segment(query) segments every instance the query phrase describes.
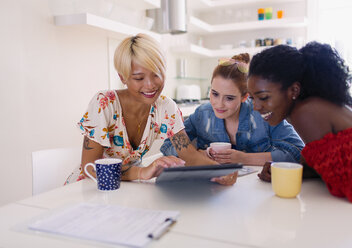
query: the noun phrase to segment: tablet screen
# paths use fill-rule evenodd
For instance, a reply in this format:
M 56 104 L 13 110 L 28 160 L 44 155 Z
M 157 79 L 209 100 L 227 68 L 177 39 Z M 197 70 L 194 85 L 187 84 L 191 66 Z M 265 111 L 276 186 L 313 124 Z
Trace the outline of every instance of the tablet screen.
M 227 175 L 239 170 L 242 168 L 242 164 L 225 164 L 221 165 L 212 165 L 192 166 L 165 168 L 156 180 L 156 183 L 172 182 L 181 181 L 188 181 L 203 180 L 201 181 L 209 180 L 214 177 L 217 177 Z

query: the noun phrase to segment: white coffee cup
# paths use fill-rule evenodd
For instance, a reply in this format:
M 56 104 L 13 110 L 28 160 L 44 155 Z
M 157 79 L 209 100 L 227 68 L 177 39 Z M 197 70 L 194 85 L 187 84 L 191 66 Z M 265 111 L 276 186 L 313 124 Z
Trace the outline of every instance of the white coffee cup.
M 210 148 L 215 152 L 220 152 L 224 150 L 231 149 L 231 143 L 225 142 L 212 142 L 209 147 L 208 147 L 206 151 L 209 157 L 211 157 L 210 153 L 209 152 Z
M 223 142 L 214 142 L 210 144 L 210 146 L 212 149 L 213 150 L 216 152 L 218 152 L 224 150 L 231 149 L 231 143 Z

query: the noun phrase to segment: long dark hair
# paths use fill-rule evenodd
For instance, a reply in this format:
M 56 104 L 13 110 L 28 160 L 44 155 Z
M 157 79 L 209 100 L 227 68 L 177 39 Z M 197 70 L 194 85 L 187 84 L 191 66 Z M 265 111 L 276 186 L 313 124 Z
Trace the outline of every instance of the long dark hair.
M 348 67 L 339 55 L 336 50 L 329 45 L 316 42 L 311 42 L 299 50 L 295 48 L 285 45 L 276 46 L 265 50 L 255 55 L 252 59 L 249 69 L 249 76 L 255 75 L 261 77 L 274 83 L 281 83 L 283 91 L 296 82 L 301 83 L 301 91 L 298 98 L 303 99 L 314 96 L 319 97 L 341 106 L 346 105 L 352 106 L 352 98 L 349 92 L 351 84 L 352 78 Z

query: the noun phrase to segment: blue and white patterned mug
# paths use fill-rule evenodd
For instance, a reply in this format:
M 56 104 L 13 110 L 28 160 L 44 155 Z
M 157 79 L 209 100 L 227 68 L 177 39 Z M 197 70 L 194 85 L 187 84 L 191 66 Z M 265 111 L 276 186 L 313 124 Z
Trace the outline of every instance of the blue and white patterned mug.
M 107 191 L 117 190 L 120 186 L 121 176 L 121 169 L 122 161 L 121 159 L 113 158 L 107 158 L 103 159 L 99 159 L 94 162 L 94 164 L 92 163 L 87 163 L 84 169 L 86 174 L 97 183 L 98 190 Z M 87 169 L 90 165 L 91 166 L 93 167 L 96 173 L 96 178 L 95 178 L 89 173 Z

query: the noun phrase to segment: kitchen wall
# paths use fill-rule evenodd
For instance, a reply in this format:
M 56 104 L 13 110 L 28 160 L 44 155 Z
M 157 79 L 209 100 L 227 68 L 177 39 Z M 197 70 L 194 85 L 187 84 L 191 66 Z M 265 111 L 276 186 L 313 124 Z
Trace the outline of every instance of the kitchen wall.
M 74 125 L 80 118 L 90 99 L 97 90 L 108 88 L 107 36 L 103 33 L 96 35 L 99 30 L 93 32 L 89 30 L 66 27 L 60 27 L 53 25 L 53 18 L 48 7 L 48 2 L 41 0 L 1 0 L 0 5 L 0 55 L 0 83 L 1 132 L 0 147 L 1 151 L 0 198 L 0 205 L 20 199 L 31 195 L 32 189 L 31 164 L 31 155 L 32 151 L 51 148 L 74 146 L 81 146 L 81 136 Z
M 111 58 L 113 50 L 112 46 L 118 43 L 109 33 L 99 29 L 94 29 L 85 27 L 59 26 L 54 25 L 52 12 L 47 0 L 1 0 L 0 5 L 0 55 L 0 81 L 1 137 L 0 141 L 1 159 L 0 190 L 0 205 L 27 197 L 32 194 L 32 178 L 31 155 L 33 151 L 52 148 L 81 146 L 82 138 L 75 125 L 85 110 L 90 99 L 99 90 L 109 88 L 109 79 L 114 73 L 111 63 Z M 168 68 L 166 85 L 164 90 L 164 94 L 175 98 L 175 89 L 180 82 L 174 79 L 176 75 L 176 58 L 168 49 L 168 45 L 179 42 L 185 42 L 187 35 L 176 38 L 170 35 L 163 35 L 163 48 L 167 53 Z M 189 73 L 200 75 L 199 60 L 189 58 Z

